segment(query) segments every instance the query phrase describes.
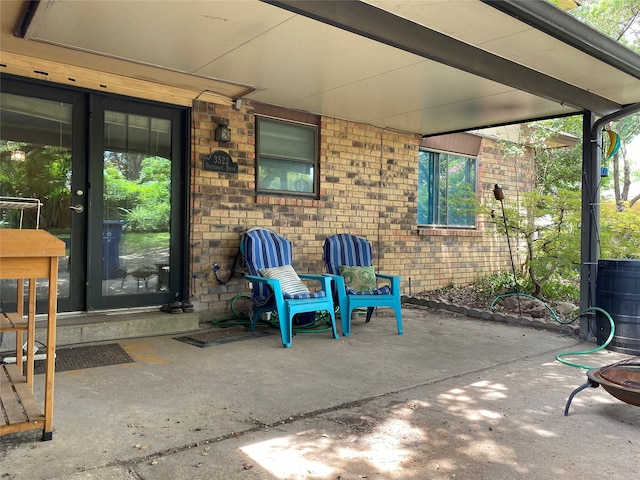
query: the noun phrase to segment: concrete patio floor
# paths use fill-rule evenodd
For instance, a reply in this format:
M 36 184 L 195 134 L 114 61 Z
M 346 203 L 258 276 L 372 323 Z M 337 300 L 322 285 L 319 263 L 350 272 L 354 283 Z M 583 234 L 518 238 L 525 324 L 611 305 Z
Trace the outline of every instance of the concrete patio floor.
M 33 480 L 280 479 L 581 479 L 640 479 L 640 409 L 617 400 L 601 388 L 587 389 L 575 396 L 568 417 L 562 416 L 569 394 L 586 380 L 586 371 L 558 363 L 556 353 L 591 349 L 596 346 L 565 334 L 468 318 L 450 312 L 404 307 L 404 336 L 396 335 L 394 316 L 381 310 L 368 325 L 356 317 L 351 336 L 335 340 L 327 333 L 294 336 L 292 349 L 282 349 L 278 334 L 201 349 L 166 336 L 122 340 L 118 343 L 135 359 L 134 363 L 56 373 L 55 382 L 54 433 L 52 442 L 40 442 L 41 430 L 0 437 L 0 478 Z M 607 350 L 575 358 L 576 362 L 599 367 L 629 357 Z M 41 394 L 43 374 L 36 376 L 36 395 Z

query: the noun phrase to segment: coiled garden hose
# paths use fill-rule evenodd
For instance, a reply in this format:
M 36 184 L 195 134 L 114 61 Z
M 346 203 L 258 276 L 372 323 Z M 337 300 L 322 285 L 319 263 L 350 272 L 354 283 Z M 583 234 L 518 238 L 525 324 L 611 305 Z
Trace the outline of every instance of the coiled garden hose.
M 232 299 L 231 304 L 232 317 L 227 317 L 215 320 L 211 323 L 214 325 L 217 325 L 225 327 L 239 325 L 248 325 L 251 323 L 251 319 L 246 315 L 238 311 L 236 303 L 244 298 L 251 299 L 251 296 L 247 294 L 240 294 Z
M 602 308 L 596 307 L 589 307 L 580 312 L 579 314 L 569 321 L 564 321 L 560 320 L 555 311 L 546 303 L 542 302 L 549 311 L 556 322 L 563 324 L 570 324 L 578 320 L 581 316 L 590 311 L 596 311 L 605 315 L 609 321 L 611 329 L 607 340 L 601 345 L 596 348 L 584 351 L 567 352 L 556 355 L 556 360 L 562 363 L 570 366 L 589 370 L 597 367 L 574 363 L 564 359 L 567 356 L 591 354 L 599 351 L 607 347 L 613 338 L 615 333 L 615 324 L 610 314 Z M 512 293 L 508 294 L 500 295 L 494 299 L 490 305 L 489 310 L 492 310 L 496 302 L 503 298 L 517 295 L 526 297 L 541 301 L 541 300 L 531 295 L 519 293 Z
M 598 307 L 590 307 L 583 310 L 578 316 L 579 317 L 583 314 L 589 311 L 596 311 L 600 312 L 606 316 L 610 323 L 611 328 L 609 336 L 605 342 L 597 348 L 585 351 L 569 352 L 563 353 L 556 355 L 556 360 L 567 365 L 588 370 L 598 367 L 579 364 L 567 361 L 562 357 L 573 355 L 581 355 L 594 353 L 606 348 L 613 338 L 615 331 L 615 324 L 610 314 L 603 309 Z
M 251 300 L 251 295 L 247 294 L 239 294 L 231 300 L 231 309 L 233 316 L 215 320 L 211 324 L 224 327 L 240 325 L 251 325 L 251 319 L 249 315 L 238 311 L 237 303 L 245 299 Z M 318 312 L 316 316 L 316 321 L 308 325 L 299 326 L 293 325 L 293 332 L 298 333 L 319 333 L 332 330 L 327 312 Z M 271 313 L 270 319 L 260 319 L 259 321 L 273 328 L 279 328 L 279 323 L 276 311 Z M 317 328 L 326 323 L 330 326 L 324 328 Z

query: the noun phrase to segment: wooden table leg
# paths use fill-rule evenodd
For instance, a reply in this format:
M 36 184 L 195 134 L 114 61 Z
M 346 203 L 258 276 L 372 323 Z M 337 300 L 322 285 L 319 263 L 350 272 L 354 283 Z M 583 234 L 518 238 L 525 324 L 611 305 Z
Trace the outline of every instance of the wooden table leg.
M 55 356 L 57 299 L 58 261 L 58 257 L 51 257 L 50 262 L 49 284 L 48 295 L 48 311 L 46 353 L 46 366 L 45 379 L 46 385 L 45 389 L 44 410 L 45 418 L 42 441 L 52 440 L 53 436 L 53 410 L 54 388 Z
M 36 293 L 36 279 L 31 277 L 28 281 L 28 307 L 27 314 L 28 318 L 27 335 L 26 369 L 26 382 L 32 393 L 33 393 L 34 366 L 35 334 Z
M 16 296 L 16 314 L 21 321 L 24 317 L 24 283 L 23 279 L 16 279 L 16 286 L 17 291 Z M 23 339 L 24 341 L 22 330 L 15 330 L 16 342 L 16 365 L 18 368 L 19 373 L 23 374 L 23 364 L 22 360 L 23 352 Z

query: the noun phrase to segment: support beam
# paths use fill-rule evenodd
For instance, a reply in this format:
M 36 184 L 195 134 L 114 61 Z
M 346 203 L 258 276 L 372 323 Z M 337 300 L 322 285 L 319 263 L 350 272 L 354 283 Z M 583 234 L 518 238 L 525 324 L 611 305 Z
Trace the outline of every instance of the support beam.
M 599 218 L 599 196 L 600 160 L 598 139 L 592 139 L 591 133 L 595 122 L 595 116 L 591 111 L 583 114 L 583 152 L 582 181 L 581 246 L 580 281 L 580 312 L 584 311 L 586 308 L 595 306 L 595 295 L 599 242 L 598 236 Z M 581 340 L 590 340 L 592 332 L 590 326 L 595 326 L 595 312 L 591 311 L 580 317 L 579 336 Z
M 595 306 L 597 271 L 599 257 L 600 203 L 600 194 L 599 190 L 602 149 L 602 129 L 605 124 L 625 117 L 640 112 L 640 102 L 623 108 L 594 122 L 594 116 L 592 112 L 585 113 L 583 120 L 583 168 L 581 230 L 581 256 L 580 311 Z M 595 318 L 595 312 L 590 312 L 580 318 L 579 337 L 583 340 L 590 340 L 592 335 L 591 326 L 595 324 L 589 321 Z

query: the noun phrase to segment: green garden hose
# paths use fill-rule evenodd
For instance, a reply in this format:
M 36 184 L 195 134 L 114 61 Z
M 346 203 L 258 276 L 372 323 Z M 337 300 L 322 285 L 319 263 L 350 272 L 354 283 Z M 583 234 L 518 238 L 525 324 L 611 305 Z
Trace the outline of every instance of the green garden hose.
M 589 307 L 582 311 L 578 316 L 579 317 L 583 314 L 589 311 L 598 311 L 605 315 L 609 321 L 611 328 L 609 336 L 605 342 L 597 348 L 585 351 L 569 352 L 563 353 L 556 355 L 556 360 L 567 365 L 575 367 L 589 370 L 597 367 L 578 364 L 567 361 L 562 357 L 573 355 L 581 355 L 594 353 L 606 348 L 613 338 L 615 331 L 615 325 L 613 320 L 609 313 L 598 307 Z
M 527 297 L 538 301 L 542 301 L 541 300 L 531 295 L 520 293 L 512 293 L 500 295 L 494 299 L 490 305 L 489 309 L 491 312 L 496 302 L 503 298 L 514 296 Z M 555 321 L 561 324 L 569 324 L 574 322 L 579 316 L 567 322 L 561 321 L 554 310 L 550 306 L 544 302 L 542 302 L 547 309 L 548 309 Z
M 578 315 L 571 320 L 565 322 L 560 320 L 556 313 L 549 305 L 544 302 L 542 302 L 549 311 L 556 322 L 563 324 L 570 324 L 574 322 L 587 312 L 592 311 L 596 311 L 600 312 L 606 316 L 610 323 L 611 329 L 609 336 L 603 344 L 594 349 L 583 351 L 561 353 L 556 356 L 556 360 L 564 364 L 575 367 L 589 370 L 597 367 L 590 366 L 574 363 L 564 359 L 565 356 L 581 355 L 594 353 L 606 348 L 613 338 L 615 331 L 615 324 L 610 314 L 603 309 L 598 307 L 589 307 L 580 312 Z M 539 301 L 541 300 L 531 295 L 523 294 L 511 293 L 498 296 L 492 302 L 489 308 L 490 312 L 492 310 L 496 302 L 503 298 L 518 295 L 534 299 Z
M 211 324 L 220 326 L 251 325 L 251 318 L 247 315 L 238 311 L 236 303 L 243 299 L 247 299 L 251 302 L 251 295 L 247 294 L 239 294 L 231 300 L 231 309 L 233 316 L 215 320 Z M 293 330 L 296 333 L 319 333 L 332 330 L 327 314 L 324 312 L 317 312 L 316 321 L 309 325 L 299 326 L 294 325 Z M 271 327 L 279 328 L 277 313 L 274 311 L 271 315 L 271 320 L 260 319 L 261 322 Z M 329 326 L 325 328 L 318 328 L 318 326 L 328 322 Z
M 231 304 L 232 317 L 227 317 L 215 320 L 211 323 L 214 325 L 226 326 L 243 325 L 249 325 L 251 322 L 250 318 L 246 315 L 242 313 L 238 312 L 236 302 L 244 298 L 248 298 L 250 300 L 251 296 L 247 294 L 240 294 L 232 299 Z

